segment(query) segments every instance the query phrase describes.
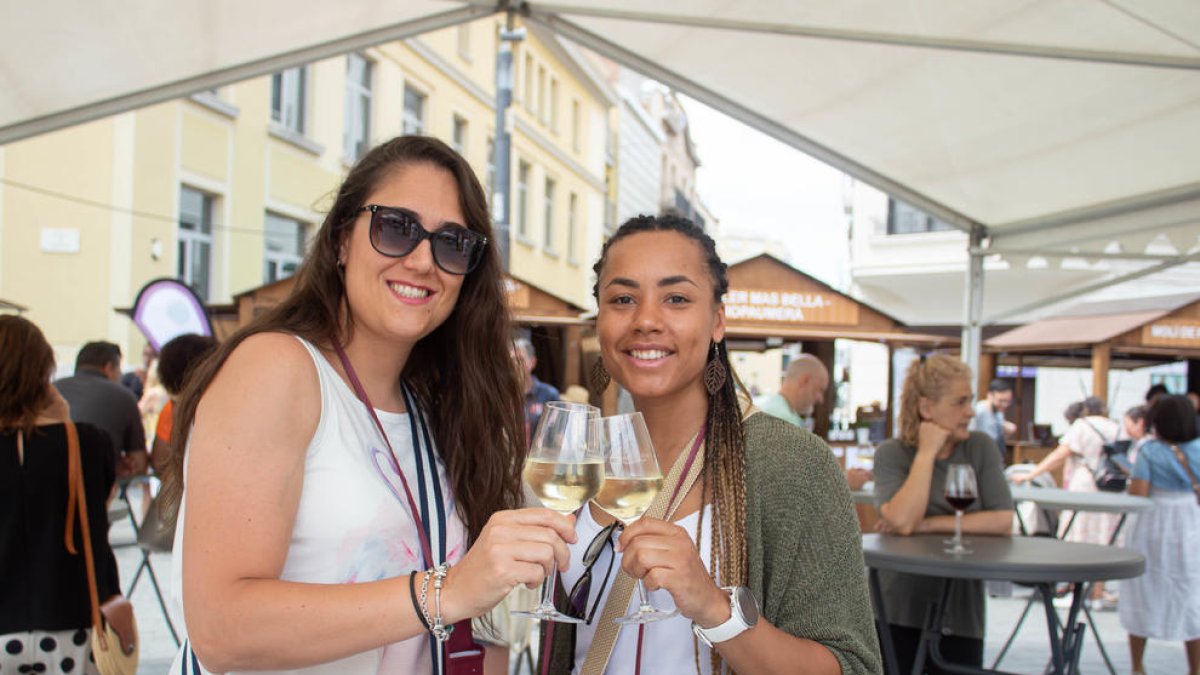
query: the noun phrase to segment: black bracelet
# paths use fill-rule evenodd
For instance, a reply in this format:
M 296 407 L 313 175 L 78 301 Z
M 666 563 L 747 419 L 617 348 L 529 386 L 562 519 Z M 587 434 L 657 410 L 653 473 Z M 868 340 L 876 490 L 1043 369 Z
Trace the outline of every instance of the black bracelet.
M 410 598 L 414 610 L 423 627 L 427 632 L 431 630 L 429 625 L 424 616 L 418 604 L 415 587 L 415 578 L 418 573 L 419 572 L 414 570 L 410 574 L 409 580 L 410 594 Z

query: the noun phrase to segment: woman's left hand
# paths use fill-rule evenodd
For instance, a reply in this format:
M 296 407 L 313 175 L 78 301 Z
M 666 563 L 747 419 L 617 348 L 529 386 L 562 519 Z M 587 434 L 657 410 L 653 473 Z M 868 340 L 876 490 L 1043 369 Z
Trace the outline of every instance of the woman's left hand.
M 730 606 L 729 596 L 716 585 L 699 555 L 690 535 L 682 527 L 662 520 L 644 517 L 625 528 L 618 541 L 618 546 L 623 553 L 622 569 L 633 578 L 642 578 L 648 592 L 664 588 L 670 593 L 681 615 L 704 627 L 719 625 L 729 618 Z

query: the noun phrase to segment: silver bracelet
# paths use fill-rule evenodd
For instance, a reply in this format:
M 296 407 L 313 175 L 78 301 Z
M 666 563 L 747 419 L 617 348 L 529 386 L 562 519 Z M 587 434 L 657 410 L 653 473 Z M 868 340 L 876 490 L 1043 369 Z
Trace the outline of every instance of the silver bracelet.
M 428 609 L 427 600 L 429 583 L 434 573 L 434 570 L 426 570 L 423 574 L 420 595 L 420 610 L 428 626 L 433 626 L 433 621 Z
M 450 565 L 449 563 L 442 563 L 433 569 L 435 608 L 435 614 L 431 623 L 431 631 L 438 642 L 445 642 L 449 637 L 454 627 L 445 625 L 442 614 L 441 599 L 441 593 Z

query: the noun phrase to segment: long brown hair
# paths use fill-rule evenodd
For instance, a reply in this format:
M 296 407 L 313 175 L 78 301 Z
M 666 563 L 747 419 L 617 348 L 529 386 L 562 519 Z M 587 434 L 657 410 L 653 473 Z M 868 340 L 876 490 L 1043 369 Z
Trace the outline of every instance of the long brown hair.
M 493 512 L 521 506 L 520 472 L 526 450 L 519 375 L 509 353 L 509 316 L 503 293 L 501 264 L 495 246 L 488 246 L 478 267 L 465 277 L 454 311 L 440 326 L 414 346 L 401 377 L 411 388 L 429 418 L 459 512 L 467 528 L 470 541 L 474 541 Z M 447 170 L 458 184 L 459 202 L 468 227 L 494 240 L 484 193 L 468 163 L 442 141 L 422 136 L 400 136 L 373 149 L 351 168 L 297 275 L 294 290 L 286 300 L 231 337 L 192 372 L 177 405 L 170 460 L 164 476 L 164 502 L 170 507 L 181 497 L 185 446 L 199 401 L 229 355 L 246 337 L 268 331 L 294 334 L 328 350 L 336 342 L 349 343 L 354 327 L 337 265 L 339 249 L 353 225 L 359 209 L 384 177 L 403 165 L 426 164 Z M 343 305 L 347 308 L 342 322 L 339 313 Z
M 51 403 L 49 387 L 50 378 L 55 366 L 54 353 L 42 332 L 35 324 L 19 316 L 11 315 L 0 315 L 0 354 L 5 355 L 0 360 L 0 430 L 18 429 L 26 433 L 32 432 L 38 415 Z
M 921 420 L 919 408 L 922 397 L 934 400 L 939 399 L 944 395 L 952 382 L 962 379 L 971 380 L 971 370 L 964 362 L 949 356 L 937 354 L 914 360 L 909 367 L 904 382 L 901 397 L 899 418 L 902 442 L 916 448 Z
M 724 339 L 711 348 L 709 362 L 716 360 L 725 367 L 725 383 L 714 393 L 709 393 L 705 424 L 705 457 L 703 471 L 702 504 L 713 504 L 710 541 L 716 543 L 711 548 L 709 570 L 719 570 L 723 585 L 744 585 L 748 584 L 748 550 L 745 531 L 746 515 L 746 484 L 745 439 L 739 391 L 748 397 L 730 362 Z M 604 245 L 600 257 L 593 267 L 596 279 L 592 294 L 599 300 L 599 282 L 611 245 L 625 237 L 644 232 L 676 232 L 700 245 L 713 286 L 713 300 L 718 307 L 729 288 L 726 264 L 719 258 L 714 240 L 688 219 L 672 214 L 658 216 L 637 216 L 625 222 Z M 720 672 L 721 659 L 717 650 L 712 650 L 712 672 Z

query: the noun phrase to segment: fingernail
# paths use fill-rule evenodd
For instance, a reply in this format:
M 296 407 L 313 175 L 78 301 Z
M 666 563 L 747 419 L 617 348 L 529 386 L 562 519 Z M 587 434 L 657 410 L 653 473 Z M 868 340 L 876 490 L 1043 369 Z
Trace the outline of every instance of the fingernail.
M 623 550 L 623 546 L 619 539 L 615 544 L 614 549 L 617 553 L 621 553 Z

